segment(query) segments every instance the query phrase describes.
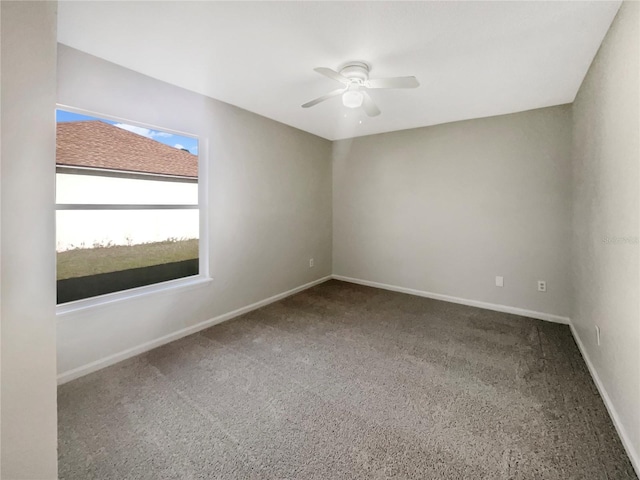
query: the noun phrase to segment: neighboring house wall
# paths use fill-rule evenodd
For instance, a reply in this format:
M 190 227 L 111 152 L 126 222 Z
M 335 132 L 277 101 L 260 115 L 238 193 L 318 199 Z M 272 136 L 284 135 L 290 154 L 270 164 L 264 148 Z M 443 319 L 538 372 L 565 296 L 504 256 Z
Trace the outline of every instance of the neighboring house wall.
M 198 210 L 61 210 L 56 213 L 56 251 L 62 251 L 74 248 L 90 248 L 97 244 L 129 245 L 173 239 L 199 238 Z M 88 204 L 171 204 L 188 205 L 198 204 L 198 183 L 151 179 L 123 178 L 108 176 L 56 173 L 57 204 L 83 203 Z
M 624 441 L 640 474 L 640 282 L 639 241 L 640 111 L 640 3 L 624 2 L 583 82 L 573 106 L 573 250 L 572 277 L 575 294 L 572 319 L 575 330 L 586 355 L 609 399 Z M 601 345 L 597 346 L 595 328 L 597 324 L 601 330 Z
M 1 26 L 1 161 L 1 294 L 2 337 L 1 342 L 1 466 L 0 477 L 5 480 L 36 479 L 57 479 L 56 353 L 54 223 L 55 133 L 54 112 L 56 100 L 56 2 L 1 2 L 0 6 Z
M 58 362 L 60 374 L 124 354 L 202 322 L 330 275 L 331 271 L 331 142 L 204 96 L 167 84 L 59 44 L 58 67 L 58 103 L 97 113 L 197 135 L 199 139 L 200 161 L 206 163 L 201 182 L 208 182 L 208 189 L 202 192 L 208 201 L 209 265 L 213 282 L 190 289 L 171 290 L 58 316 Z M 309 268 L 310 257 L 315 258 L 315 268 Z M 53 239 L 48 247 L 52 257 Z
M 564 317 L 569 316 L 570 163 L 571 131 L 570 106 L 559 106 L 520 113 L 389 133 L 334 142 L 333 189 L 334 226 L 333 253 L 333 274 L 467 300 L 513 307 Z M 547 292 L 537 292 L 537 280 L 547 281 Z M 495 276 L 504 276 L 504 288 L 495 287 Z

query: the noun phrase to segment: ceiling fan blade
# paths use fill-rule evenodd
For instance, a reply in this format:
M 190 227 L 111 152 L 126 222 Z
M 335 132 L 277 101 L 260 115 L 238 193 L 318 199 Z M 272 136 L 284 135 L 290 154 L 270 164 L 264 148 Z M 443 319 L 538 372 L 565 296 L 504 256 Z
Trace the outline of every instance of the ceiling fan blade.
M 329 78 L 349 86 L 350 80 L 339 73 L 331 69 L 323 67 L 318 67 L 313 70 Z
M 313 100 L 302 105 L 302 108 L 308 108 L 313 106 L 335 96 L 339 95 L 345 91 L 347 89 L 337 89 L 327 94 L 317 98 Z
M 363 102 L 362 106 L 368 116 L 373 117 L 379 115 L 381 112 L 374 102 L 366 91 L 362 91 L 363 97 Z
M 373 89 L 379 89 L 402 88 L 415 88 L 419 86 L 418 80 L 413 76 L 409 76 L 407 77 L 386 78 L 382 79 L 371 79 L 365 82 L 365 87 Z

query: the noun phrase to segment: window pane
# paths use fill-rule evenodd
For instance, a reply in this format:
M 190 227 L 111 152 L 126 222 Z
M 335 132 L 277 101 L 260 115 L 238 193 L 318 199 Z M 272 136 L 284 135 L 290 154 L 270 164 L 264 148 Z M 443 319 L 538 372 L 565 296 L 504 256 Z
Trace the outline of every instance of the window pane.
M 56 200 L 58 204 L 165 204 L 198 205 L 198 182 L 191 182 L 163 180 L 126 178 L 115 176 L 106 176 L 57 173 L 56 178 Z
M 198 143 L 197 138 L 57 109 L 56 170 L 58 304 L 199 274 Z
M 197 139 L 160 130 L 136 126 L 61 110 L 57 110 L 56 161 L 58 173 L 83 173 L 87 175 L 105 173 L 125 176 L 137 175 L 191 179 L 198 179 L 198 143 Z
M 198 274 L 199 210 L 115 210 L 83 211 L 73 210 L 57 212 L 57 260 L 58 304 Z

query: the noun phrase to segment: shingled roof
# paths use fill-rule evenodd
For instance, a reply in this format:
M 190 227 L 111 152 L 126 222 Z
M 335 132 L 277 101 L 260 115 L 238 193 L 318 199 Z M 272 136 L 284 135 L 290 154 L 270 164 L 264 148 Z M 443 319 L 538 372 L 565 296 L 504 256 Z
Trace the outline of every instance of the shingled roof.
M 198 157 L 186 151 L 175 148 L 104 122 L 93 120 L 94 121 L 62 122 L 57 124 L 57 138 L 56 165 L 92 168 L 198 178 Z

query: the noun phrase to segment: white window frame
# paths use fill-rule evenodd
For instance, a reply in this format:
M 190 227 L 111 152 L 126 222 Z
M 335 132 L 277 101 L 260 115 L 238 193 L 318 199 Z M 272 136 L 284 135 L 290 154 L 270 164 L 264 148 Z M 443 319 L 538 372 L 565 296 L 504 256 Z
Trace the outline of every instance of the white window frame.
M 92 297 L 56 305 L 56 316 L 62 316 L 83 310 L 95 308 L 105 305 L 151 295 L 189 290 L 203 286 L 212 282 L 209 270 L 208 185 L 208 168 L 209 146 L 208 139 L 194 134 L 168 128 L 153 125 L 61 104 L 56 104 L 56 109 L 113 121 L 188 137 L 198 140 L 198 203 L 197 207 L 199 211 L 199 273 L 195 275 Z M 118 205 L 117 209 L 125 209 L 156 208 L 162 205 L 137 205 L 133 206 L 125 205 Z M 73 206 L 65 205 L 59 206 L 56 201 L 55 210 L 79 210 L 88 206 L 82 205 Z M 175 205 L 170 208 L 186 208 L 183 206 Z M 106 208 L 102 205 L 91 209 Z

